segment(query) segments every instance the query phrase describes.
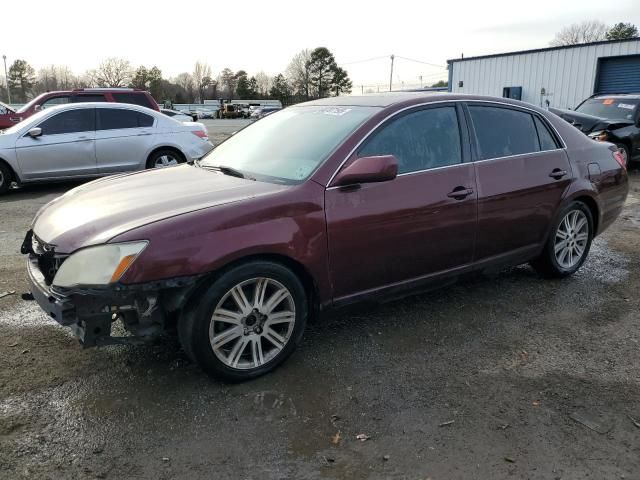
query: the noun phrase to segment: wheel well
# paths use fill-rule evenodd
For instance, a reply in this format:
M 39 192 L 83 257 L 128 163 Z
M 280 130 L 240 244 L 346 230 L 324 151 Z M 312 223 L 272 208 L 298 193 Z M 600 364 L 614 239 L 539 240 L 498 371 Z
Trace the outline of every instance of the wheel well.
M 594 236 L 598 232 L 599 214 L 598 206 L 595 200 L 588 196 L 584 196 L 574 199 L 577 201 L 584 203 L 589 209 L 591 213 L 594 224 Z
M 10 172 L 12 177 L 11 180 L 15 182 L 19 182 L 19 178 L 16 173 L 15 171 L 8 162 L 7 163 L 4 159 L 0 158 L 0 163 L 7 167 Z
M 147 164 L 153 155 L 159 151 L 164 150 L 168 150 L 172 151 L 176 153 L 182 157 L 183 161 L 186 161 L 186 157 L 183 152 L 181 152 L 178 148 L 170 146 L 162 146 L 156 148 L 152 151 L 149 154 L 147 158 Z
M 310 313 L 313 317 L 319 310 L 319 301 L 317 285 L 313 278 L 304 265 L 297 261 L 287 256 L 276 254 L 258 254 L 240 258 L 229 263 L 209 275 L 205 276 L 203 280 L 199 282 L 199 286 L 194 290 L 185 303 L 186 304 L 190 302 L 191 297 L 210 285 L 210 282 L 214 281 L 223 273 L 242 264 L 254 261 L 268 261 L 277 263 L 290 269 L 301 281 L 310 301 Z

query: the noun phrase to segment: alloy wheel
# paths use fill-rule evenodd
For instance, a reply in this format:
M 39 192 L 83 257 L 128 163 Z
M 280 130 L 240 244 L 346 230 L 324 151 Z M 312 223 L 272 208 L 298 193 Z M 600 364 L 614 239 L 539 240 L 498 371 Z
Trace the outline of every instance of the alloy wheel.
M 585 213 L 580 210 L 572 210 L 567 213 L 558 226 L 555 237 L 554 250 L 556 259 L 561 268 L 570 269 L 576 265 L 581 261 L 585 254 L 589 236 L 589 223 Z
M 179 163 L 177 159 L 170 155 L 166 154 L 157 158 L 156 162 L 155 163 L 155 168 L 162 168 L 176 165 Z
M 237 284 L 222 297 L 214 310 L 209 327 L 209 340 L 212 349 L 217 358 L 230 368 L 245 370 L 257 368 L 274 359 L 285 347 L 289 341 L 294 329 L 296 318 L 295 302 L 291 293 L 283 284 L 271 278 L 260 277 L 247 280 Z

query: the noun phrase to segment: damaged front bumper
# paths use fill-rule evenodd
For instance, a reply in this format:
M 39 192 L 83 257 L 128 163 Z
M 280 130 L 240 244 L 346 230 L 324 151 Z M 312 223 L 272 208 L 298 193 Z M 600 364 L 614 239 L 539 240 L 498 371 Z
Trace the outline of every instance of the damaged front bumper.
M 132 286 L 117 285 L 100 288 L 79 288 L 61 291 L 49 286 L 40 270 L 36 255 L 30 253 L 27 262 L 28 279 L 33 298 L 45 312 L 59 324 L 70 328 L 84 347 L 113 344 L 136 343 L 155 337 L 167 329 L 171 324 L 170 319 L 172 313 L 180 310 L 189 294 L 196 286 L 198 278 L 190 277 Z M 130 335 L 112 336 L 112 324 L 120 319 Z

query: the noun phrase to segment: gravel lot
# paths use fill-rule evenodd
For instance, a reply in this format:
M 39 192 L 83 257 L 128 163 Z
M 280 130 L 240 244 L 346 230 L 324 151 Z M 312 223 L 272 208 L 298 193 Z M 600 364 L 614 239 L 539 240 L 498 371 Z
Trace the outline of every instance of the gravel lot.
M 210 380 L 188 360 L 171 338 L 145 347 L 111 347 L 83 350 L 67 331 L 43 315 L 35 303 L 22 301 L 18 295 L 26 290 L 23 260 L 17 251 L 36 209 L 74 185 L 39 186 L 16 190 L 0 199 L 0 292 L 16 289 L 17 293 L 0 301 L 0 478 L 80 479 L 84 478 L 231 479 L 329 478 L 350 479 L 378 478 L 437 479 L 474 478 L 585 479 L 640 478 L 640 422 L 640 391 L 640 174 L 633 173 L 630 199 L 621 218 L 595 242 L 588 262 L 574 277 L 561 281 L 542 281 L 526 265 L 489 277 L 470 279 L 447 289 L 383 305 L 333 313 L 310 325 L 301 348 L 278 371 L 247 384 L 227 385 Z M 240 128 L 230 123 L 209 128 Z M 215 131 L 216 139 L 231 132 Z

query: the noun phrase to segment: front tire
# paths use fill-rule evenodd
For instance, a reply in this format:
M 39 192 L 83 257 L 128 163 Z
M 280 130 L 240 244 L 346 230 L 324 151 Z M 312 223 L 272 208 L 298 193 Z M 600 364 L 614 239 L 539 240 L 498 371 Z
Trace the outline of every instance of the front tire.
M 0 194 L 6 193 L 9 189 L 13 180 L 13 176 L 10 168 L 1 161 L 0 162 Z
M 546 243 L 542 254 L 531 263 L 535 270 L 543 276 L 550 278 L 562 278 L 573 274 L 580 268 L 587 258 L 594 235 L 593 218 L 590 210 L 583 202 L 574 202 L 563 209 Z
M 180 320 L 178 326 L 180 341 L 186 353 L 209 375 L 227 381 L 237 382 L 255 378 L 273 370 L 291 355 L 302 338 L 308 315 L 308 300 L 304 287 L 296 275 L 287 268 L 277 263 L 265 261 L 254 261 L 236 267 L 224 273 L 200 295 L 192 299 L 190 307 Z
M 628 169 L 631 165 L 630 153 L 629 149 L 626 145 L 622 144 L 616 144 L 616 146 L 618 150 L 622 155 L 624 159 L 625 163 L 625 167 Z

